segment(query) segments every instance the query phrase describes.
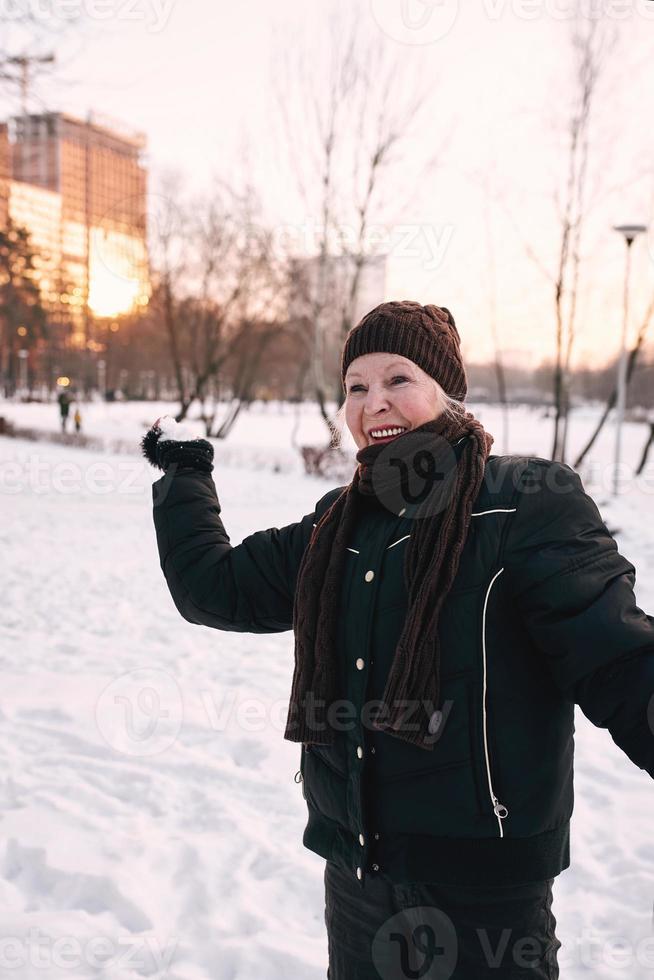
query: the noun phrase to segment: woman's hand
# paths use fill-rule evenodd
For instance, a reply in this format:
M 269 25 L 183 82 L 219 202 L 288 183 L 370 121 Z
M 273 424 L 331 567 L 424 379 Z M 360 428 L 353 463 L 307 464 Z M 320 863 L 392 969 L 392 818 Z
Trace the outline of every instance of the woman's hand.
M 214 453 L 213 447 L 208 440 L 200 438 L 189 438 L 183 426 L 180 426 L 172 416 L 161 416 L 153 425 L 141 441 L 142 453 L 151 464 L 165 472 L 174 464 L 178 467 L 187 467 L 211 473 Z

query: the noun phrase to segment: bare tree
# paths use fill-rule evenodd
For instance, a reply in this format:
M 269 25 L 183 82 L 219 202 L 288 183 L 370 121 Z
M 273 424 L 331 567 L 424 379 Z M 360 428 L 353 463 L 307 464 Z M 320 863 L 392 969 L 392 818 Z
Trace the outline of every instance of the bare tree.
M 311 215 L 318 215 L 314 256 L 307 276 L 307 317 L 311 325 L 311 373 L 314 395 L 330 434 L 331 445 L 338 439 L 327 406 L 330 388 L 338 404 L 342 396 L 334 358 L 355 318 L 363 276 L 373 254 L 369 233 L 372 218 L 388 211 L 389 177 L 400 157 L 399 152 L 427 98 L 417 91 L 416 79 L 406 73 L 377 37 L 371 40 L 363 35 L 359 18 L 349 19 L 337 11 L 329 20 L 326 31 L 328 42 L 327 80 L 308 60 L 316 57 L 316 44 L 300 49 L 297 62 L 284 61 L 277 72 L 279 116 L 285 126 L 286 142 L 308 222 Z M 434 168 L 436 154 L 424 164 L 423 174 Z M 417 175 L 406 198 L 410 200 L 422 175 Z M 300 108 L 293 102 L 293 93 L 303 94 Z M 301 133 L 293 121 L 303 118 Z M 407 204 L 394 200 L 395 209 Z M 332 366 L 328 378 L 325 365 Z
M 258 219 L 256 198 L 251 187 L 240 193 L 218 180 L 211 195 L 183 203 L 178 178 L 167 179 L 157 222 L 158 284 L 155 297 L 165 327 L 180 403 L 176 418 L 182 421 L 196 401 L 200 403 L 200 417 L 204 420 L 207 435 L 225 436 L 234 423 L 242 404 L 247 402 L 265 349 L 280 329 L 275 300 L 282 273 L 272 254 L 272 235 Z M 222 420 L 218 420 L 218 404 L 228 392 L 230 400 Z M 220 382 L 229 368 L 234 377 L 226 393 Z
M 575 339 L 584 259 L 583 244 L 588 218 L 604 197 L 617 188 L 601 189 L 604 167 L 598 178 L 591 180 L 590 163 L 599 157 L 593 127 L 602 82 L 617 41 L 617 32 L 603 20 L 579 15 L 571 21 L 570 43 L 573 63 L 571 103 L 566 125 L 566 141 L 565 170 L 561 189 L 555 192 L 554 202 L 558 225 L 557 264 L 553 272 L 541 258 L 534 243 L 525 237 L 505 200 L 497 199 L 523 245 L 525 253 L 552 287 L 555 325 L 555 356 L 553 374 L 554 425 L 551 459 L 565 461 L 572 378 L 571 365 Z
M 654 298 L 653 296 L 639 327 L 636 342 L 628 354 L 626 373 L 626 384 L 627 390 L 636 366 L 638 357 L 644 343 L 654 312 Z M 593 446 L 610 414 L 617 402 L 617 386 L 614 386 L 608 398 L 604 410 L 594 430 L 586 444 L 575 460 L 574 467 L 578 469 L 582 464 L 586 456 Z M 644 467 L 649 449 L 649 443 L 644 450 L 638 472 Z
M 609 54 L 616 41 L 615 34 L 607 33 L 597 19 L 582 17 L 574 21 L 571 40 L 574 60 L 574 83 L 572 108 L 568 123 L 568 143 L 567 172 L 562 201 L 557 199 L 561 232 L 558 265 L 554 285 L 556 325 L 556 356 L 554 376 L 554 428 L 551 459 L 564 461 L 568 428 L 567 424 L 570 404 L 570 364 L 575 335 L 579 288 L 582 238 L 587 211 L 588 166 L 591 143 L 591 121 L 598 94 L 599 82 Z
M 640 475 L 646 466 L 650 451 L 654 443 L 654 422 L 650 419 L 648 422 L 648 436 L 644 445 L 639 463 L 635 472 L 635 475 Z

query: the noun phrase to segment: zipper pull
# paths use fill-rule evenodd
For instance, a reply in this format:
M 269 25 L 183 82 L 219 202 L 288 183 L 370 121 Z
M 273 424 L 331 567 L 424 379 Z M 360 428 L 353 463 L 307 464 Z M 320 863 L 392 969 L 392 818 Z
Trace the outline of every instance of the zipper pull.
M 304 788 L 304 781 L 302 771 L 298 770 L 295 774 L 294 779 L 295 784 L 301 784 L 301 788 L 303 799 L 307 802 L 307 797 Z
M 496 797 L 493 797 L 494 805 L 494 813 L 501 819 L 505 819 L 508 815 L 508 808 L 504 805 L 500 803 Z

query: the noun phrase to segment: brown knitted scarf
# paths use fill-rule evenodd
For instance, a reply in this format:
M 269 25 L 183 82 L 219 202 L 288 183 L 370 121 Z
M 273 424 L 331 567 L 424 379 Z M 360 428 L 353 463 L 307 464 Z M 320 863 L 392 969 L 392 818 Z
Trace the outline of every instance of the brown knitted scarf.
M 351 482 L 317 523 L 299 566 L 294 607 L 295 665 L 285 739 L 318 744 L 332 744 L 336 735 L 331 723 L 338 718 L 332 705 L 346 694 L 337 690 L 337 659 L 336 630 L 346 550 L 352 538 L 358 511 L 358 494 L 373 494 L 386 506 L 395 491 L 396 499 L 406 499 L 405 486 L 406 467 L 420 474 L 449 470 L 441 481 L 437 479 L 416 510 L 403 571 L 408 594 L 408 609 L 382 699 L 385 707 L 372 721 L 372 727 L 426 749 L 433 749 L 435 742 L 433 719 L 440 701 L 440 655 L 437 628 L 440 609 L 456 574 L 469 527 L 473 503 L 480 488 L 493 438 L 472 414 L 464 411 L 452 418 L 443 413 L 438 418 L 399 435 L 390 443 L 373 444 L 357 452 L 358 467 Z M 469 436 L 457 464 L 451 448 L 462 436 Z M 422 451 L 416 454 L 416 436 Z

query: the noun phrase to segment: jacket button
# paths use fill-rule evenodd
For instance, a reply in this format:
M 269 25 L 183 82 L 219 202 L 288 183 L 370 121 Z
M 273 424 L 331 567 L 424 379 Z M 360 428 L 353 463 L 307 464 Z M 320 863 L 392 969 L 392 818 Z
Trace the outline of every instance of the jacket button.
M 357 877 L 360 881 L 362 878 L 362 871 L 361 867 L 357 867 L 356 872 Z
M 372 869 L 373 871 L 378 872 L 380 869 L 379 865 L 375 863 L 375 864 L 372 865 Z
M 373 579 L 375 574 L 373 570 L 368 570 L 365 574 L 364 578 L 366 582 L 371 582 Z
M 371 751 L 372 754 L 375 754 L 376 752 L 376 748 L 373 746 L 370 751 Z
M 361 657 L 356 660 L 356 666 L 358 670 L 362 670 L 364 667 L 364 661 Z
M 361 846 L 364 846 L 365 842 L 365 839 L 363 834 L 360 834 L 359 837 L 359 841 Z
M 378 840 L 380 836 L 379 833 L 375 833 L 374 835 L 374 839 L 377 840 Z
M 357 746 L 357 755 L 359 759 L 363 758 L 363 749 L 361 746 Z

